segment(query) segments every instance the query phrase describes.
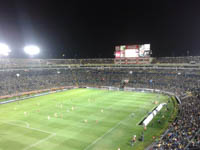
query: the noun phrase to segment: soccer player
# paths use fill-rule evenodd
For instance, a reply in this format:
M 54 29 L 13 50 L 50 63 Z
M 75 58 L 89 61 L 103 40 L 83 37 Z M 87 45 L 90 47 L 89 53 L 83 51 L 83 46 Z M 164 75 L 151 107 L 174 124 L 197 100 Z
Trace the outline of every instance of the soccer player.
M 144 141 L 144 132 L 142 132 L 140 140 L 143 141 Z
M 131 113 L 131 117 L 133 118 L 134 117 L 134 113 Z
M 136 135 L 133 135 L 131 142 L 131 146 L 133 146 L 136 141 Z
M 147 129 L 146 125 L 145 127 L 144 125 L 144 131 L 148 130 Z
M 54 116 L 57 117 L 57 113 L 55 113 Z

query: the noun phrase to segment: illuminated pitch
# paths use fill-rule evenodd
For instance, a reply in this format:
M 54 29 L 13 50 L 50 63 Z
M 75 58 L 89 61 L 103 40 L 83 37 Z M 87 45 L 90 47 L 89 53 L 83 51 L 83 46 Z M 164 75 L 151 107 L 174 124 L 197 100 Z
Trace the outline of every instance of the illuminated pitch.
M 155 138 L 151 137 L 159 137 L 168 126 L 168 121 L 171 117 L 174 110 L 173 102 L 171 102 L 167 105 L 169 110 L 163 109 L 156 116 L 149 125 L 145 128 L 139 124 L 148 114 L 154 108 L 160 104 L 168 101 L 168 96 L 160 95 L 158 100 L 158 94 L 153 93 L 116 91 L 112 91 L 95 89 L 74 89 L 66 91 L 33 98 L 17 102 L 0 105 L 0 150 L 119 150 L 142 150 L 150 144 Z M 139 140 L 143 131 L 144 135 L 144 141 L 142 142 Z M 130 142 L 134 134 L 136 138 L 135 143 Z M 156 122 L 159 119 L 161 123 Z M 156 101 L 159 103 L 154 103 Z

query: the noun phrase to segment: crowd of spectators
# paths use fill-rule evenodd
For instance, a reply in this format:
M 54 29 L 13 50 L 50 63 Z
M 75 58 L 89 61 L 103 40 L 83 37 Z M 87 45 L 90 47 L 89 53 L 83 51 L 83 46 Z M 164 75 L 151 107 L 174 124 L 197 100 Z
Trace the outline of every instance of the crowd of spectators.
M 15 94 L 37 90 L 53 88 L 60 87 L 67 85 L 70 86 L 75 85 L 74 79 L 72 75 L 72 71 L 74 70 L 67 69 L 69 70 L 62 69 L 64 70 L 50 69 L 26 69 L 24 70 L 14 70 L 4 71 L 0 71 L 0 79 L 1 77 L 0 84 L 0 96 Z
M 48 88 L 53 88 L 63 86 L 111 86 L 122 87 L 122 85 L 127 87 L 144 88 L 158 89 L 176 93 L 177 95 L 181 95 L 181 93 L 189 90 L 199 86 L 200 82 L 200 70 L 182 70 L 160 69 L 156 69 L 150 68 L 146 69 L 132 68 L 114 68 L 110 67 L 106 68 L 99 67 L 87 68 L 74 67 L 68 68 L 60 68 L 59 69 L 51 68 L 14 69 L 2 70 L 0 72 L 0 96 L 6 95 L 14 93 L 24 92 Z M 124 80 L 126 82 L 124 85 Z
M 179 111 L 180 111 L 176 119 L 170 126 L 168 131 L 162 139 L 155 145 L 153 149 L 156 150 L 164 150 L 168 149 L 173 150 L 184 150 L 182 149 L 191 150 L 199 150 L 200 148 L 200 133 L 199 135 L 200 127 L 200 99 L 197 97 L 187 97 L 189 98 L 182 99 L 182 103 L 179 106 Z
M 187 148 L 190 149 L 195 150 L 199 150 L 200 148 L 200 133 L 198 133 L 194 138 L 194 140 L 193 138 L 190 144 L 189 144 Z
M 198 81 L 200 78 L 200 71 L 196 70 L 181 70 L 159 69 L 146 69 L 126 68 L 101 68 L 97 69 L 80 69 L 76 73 L 78 83 L 83 85 L 87 83 L 88 84 L 94 85 L 94 83 L 99 86 L 105 86 L 103 85 L 111 86 L 115 86 L 120 87 L 120 85 L 124 82 L 122 81 L 129 80 L 127 81 L 129 82 L 124 85 L 128 87 L 145 88 L 159 89 L 168 91 L 175 92 L 178 94 L 181 94 L 181 92 L 184 92 L 198 86 Z

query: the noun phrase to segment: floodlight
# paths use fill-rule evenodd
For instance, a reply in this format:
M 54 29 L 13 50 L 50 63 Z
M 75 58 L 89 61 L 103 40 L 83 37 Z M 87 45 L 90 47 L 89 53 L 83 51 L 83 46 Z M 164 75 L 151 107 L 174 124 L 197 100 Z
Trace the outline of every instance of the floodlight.
M 21 74 L 17 73 L 16 76 L 19 77 L 20 75 Z
M 35 55 L 39 54 L 40 52 L 40 48 L 38 46 L 32 45 L 28 45 L 30 46 L 25 46 L 24 49 L 25 53 L 27 53 L 27 54 L 32 56 Z
M 5 43 L 0 43 L 0 55 L 7 56 L 8 56 L 11 51 L 8 45 L 4 44 Z

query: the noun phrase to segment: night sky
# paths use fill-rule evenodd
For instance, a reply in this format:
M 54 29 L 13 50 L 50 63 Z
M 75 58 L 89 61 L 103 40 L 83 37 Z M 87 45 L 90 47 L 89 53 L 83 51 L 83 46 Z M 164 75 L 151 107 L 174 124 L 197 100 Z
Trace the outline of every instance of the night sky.
M 153 54 L 154 57 L 163 56 L 186 56 L 188 50 L 190 55 L 200 55 L 200 0 L 163 0 L 113 1 L 89 1 L 85 0 L 79 1 L 46 0 L 11 0 L 1 0 L 0 9 L 0 41 L 8 44 L 13 51 L 9 57 L 16 58 L 28 58 L 23 52 L 23 46 L 27 44 L 37 44 L 41 49 L 41 54 L 36 58 L 62 58 L 62 54 L 66 54 L 65 58 L 114 58 L 114 50 L 116 45 L 137 44 L 141 44 L 150 43 Z

